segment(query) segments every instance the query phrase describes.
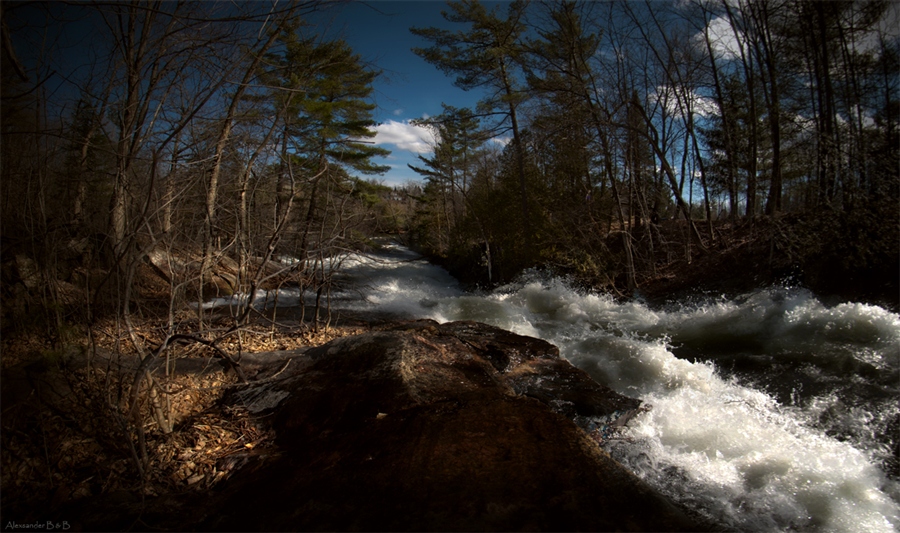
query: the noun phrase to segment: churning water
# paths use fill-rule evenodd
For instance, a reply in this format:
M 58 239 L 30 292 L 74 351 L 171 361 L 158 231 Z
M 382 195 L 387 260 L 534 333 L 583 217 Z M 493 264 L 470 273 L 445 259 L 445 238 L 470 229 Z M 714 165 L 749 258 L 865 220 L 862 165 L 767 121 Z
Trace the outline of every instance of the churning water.
M 485 294 L 465 293 L 447 272 L 424 261 L 402 247 L 394 247 L 373 258 L 353 257 L 345 262 L 342 276 L 352 289 L 336 295 L 335 307 L 404 318 L 432 318 L 438 321 L 478 320 L 522 334 L 543 338 L 559 346 L 563 356 L 602 383 L 653 406 L 630 422 L 628 431 L 604 445 L 611 455 L 664 493 L 729 528 L 746 531 L 836 531 L 884 532 L 900 530 L 900 478 L 897 461 L 900 426 L 900 316 L 879 307 L 852 303 L 826 307 L 805 289 L 769 288 L 735 299 L 703 299 L 654 308 L 639 302 L 620 303 L 607 296 L 572 289 L 563 280 L 534 276 Z

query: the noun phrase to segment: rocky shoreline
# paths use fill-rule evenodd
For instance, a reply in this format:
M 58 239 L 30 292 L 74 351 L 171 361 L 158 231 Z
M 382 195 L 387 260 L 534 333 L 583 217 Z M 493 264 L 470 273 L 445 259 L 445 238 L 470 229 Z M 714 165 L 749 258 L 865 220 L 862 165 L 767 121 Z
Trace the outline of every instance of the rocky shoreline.
M 220 400 L 270 424 L 275 434 L 275 447 L 241 453 L 241 466 L 230 478 L 208 490 L 163 494 L 149 499 L 120 493 L 68 502 L 50 517 L 67 521 L 76 530 L 162 530 L 251 531 L 328 530 L 397 531 L 478 530 L 709 531 L 716 527 L 676 506 L 609 457 L 597 443 L 640 411 L 640 401 L 617 394 L 559 357 L 558 349 L 549 343 L 475 322 L 439 323 L 427 320 L 391 324 L 366 333 L 340 338 L 316 348 L 256 354 L 243 362 L 251 383 L 232 387 Z

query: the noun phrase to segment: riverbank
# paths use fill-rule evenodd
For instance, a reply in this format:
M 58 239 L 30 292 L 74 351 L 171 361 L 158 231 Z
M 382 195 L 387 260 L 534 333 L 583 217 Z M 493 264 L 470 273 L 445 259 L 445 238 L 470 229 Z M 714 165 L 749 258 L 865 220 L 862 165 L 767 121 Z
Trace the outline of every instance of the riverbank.
M 682 254 L 672 261 L 660 262 L 654 271 L 645 273 L 638 278 L 638 294 L 649 302 L 658 304 L 698 295 L 710 295 L 730 297 L 773 285 L 807 288 L 828 304 L 845 301 L 870 303 L 898 312 L 900 308 L 900 250 L 880 249 L 864 250 L 865 243 L 853 242 L 854 234 L 837 231 L 833 234 L 820 235 L 810 232 L 814 222 L 797 217 L 763 218 L 736 226 L 728 222 L 715 225 L 716 245 L 705 252 L 694 246 L 689 260 Z
M 669 498 L 737 529 L 829 529 L 828 524 L 869 524 L 869 531 L 888 530 L 897 520 L 900 495 L 896 481 L 897 373 L 894 351 L 900 332 L 897 315 L 865 304 L 825 305 L 807 291 L 767 289 L 733 300 L 691 301 L 661 309 L 571 287 L 566 279 L 535 275 L 492 292 L 467 292 L 445 272 L 400 246 L 387 245 L 376 257 L 348 256 L 331 301 L 335 310 L 329 328 L 372 327 L 400 318 L 430 318 L 442 323 L 470 319 L 558 345 L 565 360 L 624 395 L 645 401 L 654 409 L 633 418 L 621 440 L 611 439 L 609 453 Z M 148 457 L 160 474 L 135 485 L 132 452 L 141 441 L 125 439 L 115 417 L 98 417 L 98 409 L 116 397 L 117 376 L 101 364 L 93 382 L 64 352 L 35 352 L 24 366 L 20 398 L 28 399 L 34 390 L 63 390 L 75 383 L 80 417 L 61 416 L 58 404 L 19 401 L 20 408 L 7 411 L 2 422 L 20 421 L 16 431 L 4 431 L 4 438 L 19 439 L 4 448 L 29 459 L 23 470 L 17 457 L 3 465 L 3 475 L 44 476 L 34 504 L 85 492 L 108 499 L 126 493 L 131 499 L 166 494 L 200 494 L 222 482 L 251 451 L 267 454 L 277 439 L 261 425 L 214 400 L 240 384 L 236 375 L 187 382 L 156 369 L 178 414 L 189 405 L 200 407 L 176 423 L 176 432 L 165 436 L 154 427 L 150 397 L 141 405 Z M 256 346 L 278 358 L 316 342 L 311 323 L 299 323 L 299 308 L 275 313 L 262 309 L 256 325 L 241 333 L 241 339 L 218 345 L 250 367 Z M 221 356 L 200 346 L 176 346 L 172 354 L 177 370 L 211 370 L 222 376 Z M 233 298 L 220 298 L 206 308 L 212 330 L 226 329 Z M 116 353 L 115 324 L 99 324 L 94 336 L 108 352 Z M 143 342 L 159 342 L 160 324 L 150 321 L 133 324 Z M 118 338 L 119 361 L 129 363 L 127 337 Z M 282 305 L 300 302 L 289 287 L 278 298 Z M 835 491 L 828 488 L 849 481 L 865 491 Z M 114 385 L 85 395 L 84 383 Z M 287 372 L 295 363 L 286 360 L 271 372 Z M 98 350 L 96 362 L 116 361 Z M 73 419 L 91 422 L 82 429 L 71 426 Z M 812 475 L 821 482 L 805 484 Z M 122 383 L 126 395 L 131 380 Z
M 317 348 L 272 338 L 282 350 L 243 355 L 240 368 L 251 381 L 243 385 L 233 372 L 195 359 L 178 361 L 168 382 L 176 430 L 167 435 L 151 430 L 146 435 L 149 454 L 143 476 L 136 476 L 120 434 L 104 424 L 102 403 L 111 368 L 140 364 L 136 358 L 117 357 L 103 349 L 89 362 L 83 354 L 67 354 L 57 366 L 18 365 L 4 370 L 4 524 L 65 523 L 74 531 L 129 530 L 417 530 L 605 530 L 609 529 L 685 531 L 713 530 L 706 518 L 677 507 L 602 452 L 598 445 L 639 411 L 640 401 L 615 393 L 559 357 L 556 346 L 480 324 L 420 322 L 383 324 L 366 333 L 340 337 Z M 41 427 L 28 450 L 27 418 Z M 592 425 L 597 417 L 607 420 L 610 429 Z
M 626 267 L 620 236 L 616 231 L 607 237 L 603 254 L 594 261 L 607 267 L 588 274 L 572 265 L 560 264 L 534 266 L 571 280 L 574 285 L 609 293 L 624 301 L 634 297 L 656 306 L 698 296 L 722 296 L 728 298 L 771 286 L 804 287 L 828 303 L 863 302 L 881 306 L 896 312 L 900 310 L 900 239 L 895 221 L 851 220 L 845 214 L 815 216 L 783 215 L 772 217 L 762 216 L 740 222 L 718 221 L 709 226 L 701 221 L 694 221 L 705 242 L 700 246 L 684 220 L 669 220 L 633 230 L 633 240 L 654 253 L 636 259 L 636 289 L 632 294 L 627 291 Z M 483 259 L 428 255 L 426 251 L 418 250 L 470 287 L 490 288 L 515 278 L 488 281 Z
M 114 320 L 103 320 L 94 325 L 91 337 L 70 338 L 67 346 L 57 349 L 37 336 L 4 336 L 0 387 L 3 409 L 0 454 L 0 468 L 3 497 L 0 522 L 47 523 L 49 513 L 77 501 L 139 502 L 147 498 L 200 493 L 228 479 L 240 464 L 241 454 L 254 450 L 260 452 L 273 448 L 275 435 L 267 425 L 244 411 L 221 404 L 222 395 L 240 383 L 238 376 L 218 363 L 212 351 L 184 345 L 172 346 L 168 367 L 154 371 L 158 383 L 164 388 L 167 414 L 173 426 L 171 432 L 162 433 L 150 414 L 149 399 L 144 397 L 138 409 L 145 431 L 140 442 L 129 420 L 120 415 L 122 403 L 128 400 L 140 359 L 133 347 L 118 334 Z M 248 369 L 254 353 L 284 353 L 322 345 L 336 338 L 368 331 L 368 326 L 355 320 L 314 331 L 310 323 L 276 326 L 259 322 L 242 329 L 242 333 L 217 345 Z M 153 318 L 134 319 L 134 332 L 146 343 L 161 343 L 159 321 Z M 137 466 L 135 454 L 142 445 L 146 452 L 143 474 Z M 212 322 L 211 328 L 227 326 L 224 322 Z

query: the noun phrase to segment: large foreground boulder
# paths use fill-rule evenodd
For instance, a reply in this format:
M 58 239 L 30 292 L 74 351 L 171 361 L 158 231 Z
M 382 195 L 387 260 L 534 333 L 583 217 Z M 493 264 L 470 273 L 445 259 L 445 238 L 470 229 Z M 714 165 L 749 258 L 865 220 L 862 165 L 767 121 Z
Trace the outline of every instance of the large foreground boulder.
M 341 338 L 317 348 L 245 356 L 240 363 L 251 380 L 222 398 L 225 410 L 238 403 L 260 421 L 270 421 L 276 435 L 276 446 L 228 454 L 219 466 L 233 475 L 207 491 L 174 492 L 147 499 L 123 491 L 70 502 L 56 514 L 76 531 L 125 530 L 182 531 L 570 531 L 694 531 L 711 529 L 675 506 L 611 458 L 597 443 L 608 429 L 623 424 L 640 409 L 640 401 L 617 394 L 560 358 L 556 346 L 478 323 L 460 322 L 440 325 L 430 320 L 390 325 L 361 335 Z
M 640 402 L 602 387 L 560 357 L 557 348 L 541 340 L 524 337 L 481 324 L 465 322 L 440 325 L 431 321 L 419 321 L 342 339 L 307 352 L 274 377 L 237 394 L 253 410 L 273 415 L 280 453 L 277 458 L 248 465 L 229 481 L 212 513 L 196 517 L 195 528 L 209 530 L 366 530 L 455 530 L 491 530 L 694 531 L 701 527 L 608 456 L 573 420 L 597 420 L 615 425 L 632 415 Z

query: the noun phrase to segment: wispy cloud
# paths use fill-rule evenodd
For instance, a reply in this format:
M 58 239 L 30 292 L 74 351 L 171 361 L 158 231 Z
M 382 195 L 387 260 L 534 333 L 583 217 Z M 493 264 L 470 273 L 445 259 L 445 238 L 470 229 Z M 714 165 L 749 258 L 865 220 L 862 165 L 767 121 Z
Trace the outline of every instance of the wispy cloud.
M 710 40 L 714 53 L 718 56 L 726 60 L 732 60 L 740 57 L 739 35 L 735 32 L 727 18 L 723 17 L 718 17 L 711 20 L 708 26 L 708 31 Z M 698 43 L 702 43 L 705 38 L 703 32 L 699 32 L 695 37 Z
M 398 121 L 390 120 L 375 127 L 376 136 L 368 141 L 377 145 L 386 144 L 391 144 L 396 146 L 398 150 L 403 150 L 415 153 L 425 153 L 432 152 L 435 139 L 431 131 L 425 128 L 411 124 L 407 121 Z
M 675 88 L 669 85 L 662 85 L 656 87 L 656 92 L 649 95 L 650 102 L 662 102 L 666 107 L 667 112 L 671 115 L 678 117 L 685 118 L 685 110 L 679 103 Z M 702 96 L 692 90 L 687 94 L 681 93 L 682 98 L 688 100 L 693 113 L 702 117 L 716 116 L 719 112 L 718 107 L 713 99 Z
M 508 136 L 504 136 L 502 137 L 495 137 L 490 139 L 490 141 L 501 146 L 507 146 L 512 140 L 512 138 Z
M 400 108 L 399 109 L 395 109 L 392 113 L 394 114 L 392 115 L 398 116 L 402 115 L 404 111 L 404 109 Z

